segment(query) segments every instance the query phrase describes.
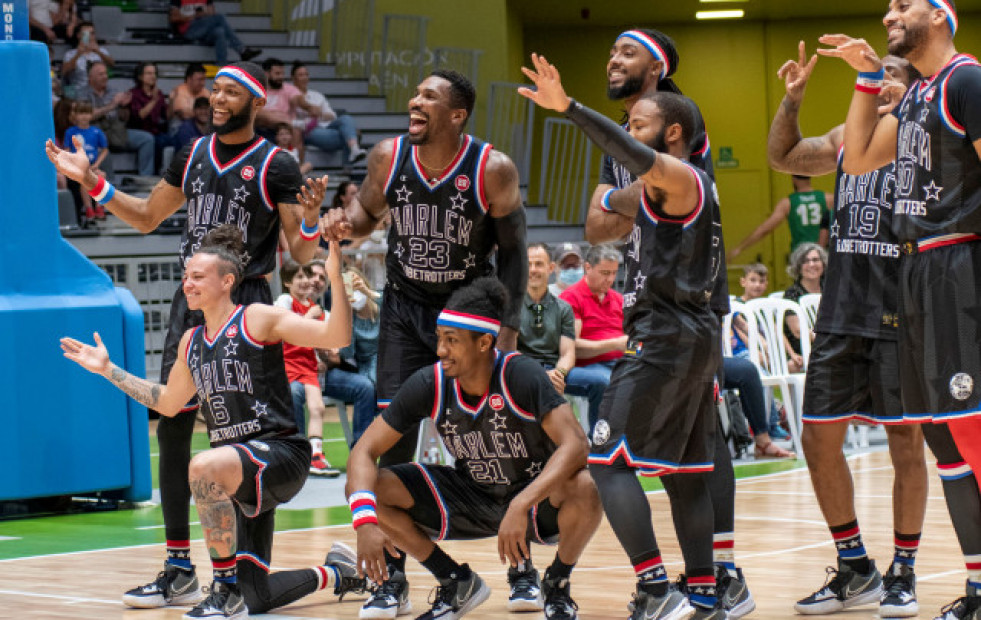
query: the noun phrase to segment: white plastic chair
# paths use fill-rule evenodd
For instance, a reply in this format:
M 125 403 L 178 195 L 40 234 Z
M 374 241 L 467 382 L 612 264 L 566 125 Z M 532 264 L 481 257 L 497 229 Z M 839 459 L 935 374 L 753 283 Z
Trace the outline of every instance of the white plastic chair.
M 751 349 L 751 359 L 761 368 L 765 368 L 760 362 L 759 349 L 766 349 L 769 376 L 760 376 L 764 386 L 780 388 L 783 395 L 792 439 L 797 454 L 803 454 L 800 437 L 802 425 L 802 408 L 805 373 L 790 373 L 788 366 L 788 359 L 784 346 L 784 325 L 787 314 L 791 312 L 803 317 L 804 311 L 796 302 L 784 299 L 761 298 L 749 301 L 745 305 L 747 310 L 754 316 L 762 339 L 757 348 Z M 810 339 L 804 336 L 801 340 L 801 349 L 805 367 L 810 351 Z
M 768 295 L 769 300 L 770 299 L 784 299 L 785 291 L 777 291 Z
M 804 311 L 804 324 L 810 332 L 813 332 L 818 312 L 821 299 L 821 294 L 807 294 L 800 297 L 798 303 Z
M 744 302 L 730 301 L 730 313 L 725 316 L 723 320 L 722 333 L 723 338 L 722 349 L 724 356 L 729 357 L 733 355 L 732 347 L 733 329 L 732 325 L 735 317 L 737 314 L 747 322 L 747 328 L 749 340 L 746 345 L 750 352 L 751 358 L 759 367 L 758 361 L 759 341 L 759 331 L 755 316 L 746 306 Z M 756 355 L 754 359 L 754 352 Z

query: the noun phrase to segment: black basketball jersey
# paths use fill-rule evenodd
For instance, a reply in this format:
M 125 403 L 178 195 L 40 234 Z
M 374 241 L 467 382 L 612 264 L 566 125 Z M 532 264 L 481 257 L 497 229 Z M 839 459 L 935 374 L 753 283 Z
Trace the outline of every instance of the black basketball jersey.
M 842 171 L 843 148 L 839 153 L 836 180 L 835 203 L 829 229 L 829 255 L 815 331 L 826 333 L 892 340 L 897 338 L 897 320 L 900 247 L 892 226 L 894 192 L 896 181 L 893 163 L 863 175 L 849 175 Z
M 213 447 L 246 441 L 251 439 L 294 434 L 298 432 L 292 416 L 292 397 L 286 375 L 281 342 L 265 343 L 256 340 L 248 334 L 245 316 L 245 306 L 239 305 L 215 336 L 209 339 L 204 325 L 194 328 L 185 353 L 208 429 L 210 442 Z
M 185 164 L 181 185 L 187 200 L 187 221 L 180 248 L 181 269 L 200 245 L 202 238 L 211 230 L 225 223 L 235 224 L 242 232 L 248 258 L 244 272 L 244 278 L 261 276 L 272 271 L 275 266 L 280 227 L 280 218 L 277 206 L 272 200 L 267 189 L 267 175 L 272 158 L 283 151 L 260 136 L 239 155 L 224 165 L 220 164 L 215 152 L 216 134 L 197 139 Z
M 973 142 L 981 138 L 981 114 L 978 110 L 978 96 L 981 92 L 981 65 L 971 56 L 961 54 L 953 57 L 944 68 L 932 77 L 917 80 L 893 113 L 899 119 L 896 162 L 897 187 L 895 191 L 894 216 L 900 241 L 922 240 L 927 237 L 957 233 L 981 233 L 981 166 Z
M 386 266 L 388 281 L 416 302 L 431 306 L 443 307 L 452 292 L 479 277 L 490 275 L 494 271 L 489 258 L 497 240 L 489 214 L 484 183 L 485 168 L 492 146 L 469 135 L 464 135 L 462 148 L 440 178 L 428 178 L 418 157 L 416 146 L 409 143 L 406 135 L 395 139 L 393 158 L 385 184 L 385 192 L 393 223 L 389 233 Z
M 488 391 L 474 404 L 468 404 L 456 379 L 444 375 L 440 362 L 420 369 L 405 383 L 392 403 L 382 414 L 391 427 L 405 433 L 426 416 L 433 420 L 448 450 L 454 457 L 457 470 L 485 488 L 488 493 L 500 498 L 511 498 L 540 473 L 556 447 L 541 425 L 544 415 L 565 403 L 564 398 L 556 392 L 543 368 L 534 360 L 518 353 L 505 354 L 497 351 L 494 370 Z
M 630 340 L 626 354 L 651 364 L 661 366 L 670 374 L 690 376 L 711 375 L 716 371 L 721 347 L 719 318 L 712 303 L 718 280 L 726 278 L 720 213 L 714 184 L 705 172 L 689 165 L 699 194 L 695 210 L 683 219 L 665 215 L 660 206 L 644 193 L 633 231 L 625 247 L 624 329 Z

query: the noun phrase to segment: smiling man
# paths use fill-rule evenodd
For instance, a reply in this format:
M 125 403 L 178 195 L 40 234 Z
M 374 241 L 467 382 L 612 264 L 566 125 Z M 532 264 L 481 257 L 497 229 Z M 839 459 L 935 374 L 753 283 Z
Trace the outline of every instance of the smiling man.
M 222 68 L 215 78 L 210 100 L 214 134 L 198 139 L 181 150 L 147 199 L 124 194 L 90 170 L 82 145 L 76 141 L 76 154 L 59 148 L 50 139 L 46 144 L 47 155 L 59 172 L 76 181 L 113 214 L 146 235 L 187 202 L 187 221 L 178 253 L 182 270 L 207 233 L 224 223 L 235 224 L 243 234 L 245 257 L 243 279 L 231 296 L 236 303 L 273 303 L 266 277 L 275 265 L 280 226 L 286 235 L 293 258 L 302 262 L 310 260 L 319 243 L 318 217 L 326 186 L 326 177 L 302 187 L 298 166 L 291 156 L 253 133 L 254 118 L 265 102 L 266 88 L 263 71 L 254 63 L 242 62 Z M 159 591 L 144 599 L 162 606 L 173 600 L 175 581 L 198 590 L 190 558 L 189 506 L 191 494 L 187 476 L 197 405 L 193 400 L 177 416 L 161 418 L 157 430 L 160 452 L 160 489 L 167 544 L 166 578 L 130 591 L 145 594 L 152 585 Z M 203 322 L 202 313 L 190 309 L 180 286 L 174 294 L 162 360 L 161 383 L 166 383 L 178 354 L 178 343 L 187 329 Z

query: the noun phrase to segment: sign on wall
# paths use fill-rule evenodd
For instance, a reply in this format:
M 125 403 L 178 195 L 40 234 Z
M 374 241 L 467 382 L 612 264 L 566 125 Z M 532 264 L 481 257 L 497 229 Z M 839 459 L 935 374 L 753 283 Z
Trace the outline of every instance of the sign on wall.
M 2 35 L 0 35 L 0 41 L 23 40 L 29 40 L 28 5 L 28 0 L 0 0 L 0 24 L 2 24 Z

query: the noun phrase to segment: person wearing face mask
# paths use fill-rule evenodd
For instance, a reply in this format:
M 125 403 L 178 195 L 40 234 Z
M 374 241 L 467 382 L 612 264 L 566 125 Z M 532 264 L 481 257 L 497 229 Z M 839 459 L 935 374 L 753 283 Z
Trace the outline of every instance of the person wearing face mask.
M 549 292 L 557 297 L 567 288 L 582 279 L 584 271 L 582 264 L 582 254 L 578 244 L 568 242 L 560 245 L 555 251 L 554 260 L 556 271 L 555 282 L 549 285 Z

